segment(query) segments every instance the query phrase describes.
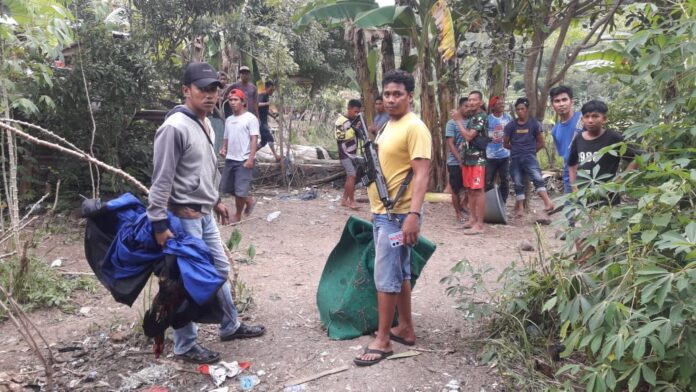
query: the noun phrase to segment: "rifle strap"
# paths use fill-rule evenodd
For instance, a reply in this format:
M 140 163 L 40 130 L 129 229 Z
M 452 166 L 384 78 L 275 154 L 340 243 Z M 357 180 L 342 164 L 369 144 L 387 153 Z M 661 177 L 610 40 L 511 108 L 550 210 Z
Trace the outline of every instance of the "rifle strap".
M 392 207 L 394 204 L 395 206 L 398 201 L 403 195 L 410 184 L 411 181 L 413 177 L 413 170 L 409 170 L 396 195 L 392 203 Z
M 413 177 L 413 171 L 410 169 L 398 190 L 396 195 L 392 202 L 392 208 L 398 202 L 405 192 L 410 184 Z M 375 141 L 376 141 L 386 128 L 388 121 L 381 126 L 381 127 L 376 134 Z

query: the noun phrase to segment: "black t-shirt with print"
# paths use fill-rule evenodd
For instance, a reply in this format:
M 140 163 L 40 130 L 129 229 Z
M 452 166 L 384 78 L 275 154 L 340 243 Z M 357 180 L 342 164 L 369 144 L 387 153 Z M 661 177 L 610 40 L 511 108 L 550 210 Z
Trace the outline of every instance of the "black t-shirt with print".
M 618 171 L 621 159 L 633 159 L 638 151 L 628 144 L 626 152 L 622 156 L 618 155 L 613 155 L 608 152 L 603 155 L 599 159 L 598 152 L 605 147 L 624 141 L 623 136 L 611 130 L 606 130 L 603 134 L 595 139 L 591 140 L 587 140 L 584 136 L 588 132 L 583 132 L 577 135 L 573 140 L 571 144 L 568 160 L 568 166 L 578 166 L 578 171 L 584 170 L 589 172 L 592 177 L 604 182 L 610 181 L 614 178 Z M 617 197 L 610 197 L 612 204 L 618 204 L 621 200 Z M 595 167 L 599 166 L 597 173 L 594 173 Z

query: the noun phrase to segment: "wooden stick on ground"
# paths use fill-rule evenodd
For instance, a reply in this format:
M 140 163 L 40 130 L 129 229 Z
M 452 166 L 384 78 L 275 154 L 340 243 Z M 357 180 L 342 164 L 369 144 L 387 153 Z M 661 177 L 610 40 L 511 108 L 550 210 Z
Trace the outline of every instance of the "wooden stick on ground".
M 307 382 L 315 380 L 326 376 L 342 372 L 350 369 L 350 365 L 344 365 L 344 366 L 332 369 L 327 370 L 313 375 L 300 378 L 289 381 L 285 383 L 283 387 L 287 388 L 291 386 L 303 384 Z

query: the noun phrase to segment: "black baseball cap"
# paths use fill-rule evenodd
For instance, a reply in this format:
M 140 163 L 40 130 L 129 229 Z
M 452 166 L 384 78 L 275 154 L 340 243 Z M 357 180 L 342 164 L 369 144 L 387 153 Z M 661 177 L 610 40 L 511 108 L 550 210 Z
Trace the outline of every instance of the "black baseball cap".
M 200 88 L 204 88 L 214 84 L 221 88 L 225 87 L 218 79 L 217 71 L 210 65 L 204 62 L 194 62 L 188 64 L 185 70 L 183 78 L 183 84 L 186 85 L 194 84 Z

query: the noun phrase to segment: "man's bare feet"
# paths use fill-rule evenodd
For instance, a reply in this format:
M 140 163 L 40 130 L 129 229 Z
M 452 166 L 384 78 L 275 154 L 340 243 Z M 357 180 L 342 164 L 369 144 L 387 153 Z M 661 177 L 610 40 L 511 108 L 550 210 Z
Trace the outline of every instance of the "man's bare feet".
M 462 227 L 465 229 L 469 229 L 472 228 L 475 224 L 476 223 L 469 220 L 468 220 L 465 222 L 464 223 Z
M 462 234 L 469 235 L 477 235 L 482 234 L 484 233 L 484 229 L 482 225 L 480 225 L 476 224 L 478 225 L 474 225 L 468 230 L 464 231 L 464 233 Z
M 417 338 L 414 329 L 408 329 L 400 325 L 398 325 L 390 330 L 390 336 L 391 340 L 396 341 L 396 342 L 410 346 L 415 345 L 416 339 Z
M 544 212 L 548 214 L 555 210 L 555 205 L 553 203 L 549 203 L 551 204 L 546 205 L 544 209 Z

